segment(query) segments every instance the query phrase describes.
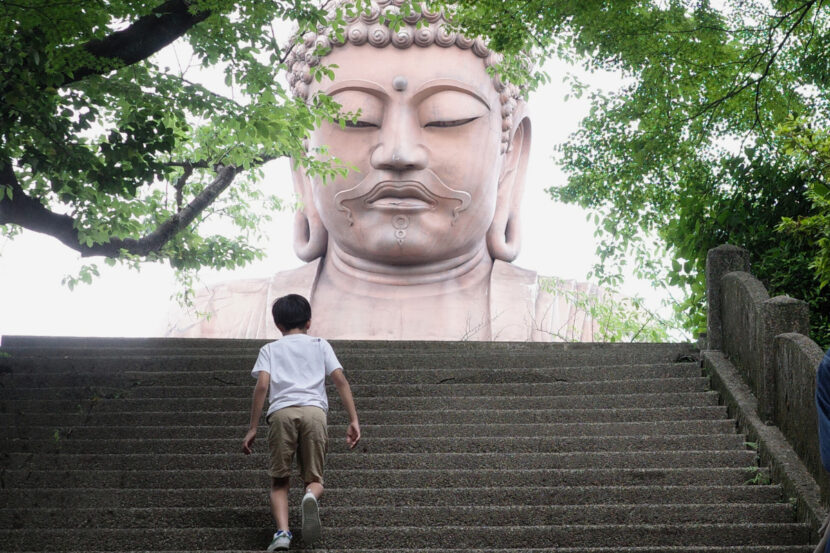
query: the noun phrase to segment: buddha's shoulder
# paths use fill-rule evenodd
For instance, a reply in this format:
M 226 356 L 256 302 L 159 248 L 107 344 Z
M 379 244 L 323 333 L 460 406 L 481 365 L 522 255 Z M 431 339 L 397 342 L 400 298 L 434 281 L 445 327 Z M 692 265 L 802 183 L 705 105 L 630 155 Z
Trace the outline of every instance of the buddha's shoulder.
M 204 287 L 195 293 L 196 302 L 209 302 L 214 303 L 229 300 L 245 302 L 251 302 L 266 301 L 270 295 L 276 298 L 289 293 L 298 293 L 303 294 L 312 287 L 316 276 L 318 260 L 296 268 L 278 272 L 269 277 L 248 279 L 240 279 L 221 282 Z
M 552 296 L 556 297 L 582 295 L 598 296 L 602 294 L 602 288 L 594 284 L 573 279 L 566 279 L 554 276 L 539 275 L 538 272 L 518 266 L 514 264 L 496 260 L 493 266 L 493 271 L 491 282 L 497 284 L 515 285 L 519 284 L 533 288 L 536 294 L 540 298 Z
M 601 288 L 591 283 L 549 276 L 543 276 L 532 270 L 508 263 L 495 261 L 491 283 L 491 290 L 495 311 L 509 319 L 521 316 L 531 335 L 527 338 L 533 341 L 593 341 L 597 329 L 596 322 L 586 311 L 592 303 L 601 299 L 603 292 Z M 518 335 L 510 334 L 511 339 L 519 339 Z M 519 328 L 518 324 L 506 329 Z
M 270 310 L 271 304 L 276 298 L 291 293 L 296 293 L 308 296 L 313 286 L 318 266 L 316 262 L 297 268 L 279 272 L 270 277 L 232 280 L 208 285 L 196 291 L 191 305 L 171 315 L 166 334 L 174 336 L 228 337 L 249 338 L 271 337 Z
M 252 279 L 245 279 L 225 281 L 207 285 L 195 292 L 195 302 L 208 302 L 219 301 L 232 298 L 235 300 L 245 298 L 251 299 L 268 292 L 270 278 L 254 278 Z

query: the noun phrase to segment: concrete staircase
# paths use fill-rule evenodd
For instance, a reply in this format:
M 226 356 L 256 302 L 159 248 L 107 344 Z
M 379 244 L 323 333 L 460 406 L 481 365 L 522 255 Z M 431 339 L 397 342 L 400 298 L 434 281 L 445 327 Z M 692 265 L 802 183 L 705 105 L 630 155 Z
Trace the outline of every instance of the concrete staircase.
M 602 553 L 809 553 L 810 527 L 794 521 L 793 507 L 766 474 L 703 376 L 690 346 L 673 344 L 532 344 L 332 342 L 353 386 L 365 438 L 352 452 L 344 446 L 345 419 L 332 389 L 326 495 L 321 504 L 325 534 L 318 550 L 385 553 L 438 551 Z M 268 512 L 264 427 L 250 458 L 240 454 L 254 380 L 248 375 L 261 341 L 126 339 L 42 339 L 4 337 L 0 363 L 0 551 L 134 551 L 263 550 L 274 528 Z M 298 505 L 300 488 L 297 481 L 291 505 Z

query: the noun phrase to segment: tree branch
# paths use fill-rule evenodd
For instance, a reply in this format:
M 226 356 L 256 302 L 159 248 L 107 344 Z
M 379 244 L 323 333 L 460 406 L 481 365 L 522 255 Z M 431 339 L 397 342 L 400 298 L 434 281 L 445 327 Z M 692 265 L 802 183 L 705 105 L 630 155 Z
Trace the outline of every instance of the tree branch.
M 180 176 L 175 185 L 176 194 L 175 198 L 177 209 L 181 211 L 183 200 L 183 189 L 194 170 L 193 166 L 188 164 L 184 166 L 182 175 Z
M 68 215 L 55 213 L 46 208 L 41 202 L 27 195 L 19 184 L 9 160 L 0 160 L 0 185 L 11 187 L 13 195 L 11 200 L 5 197 L 0 202 L 0 225 L 15 224 L 30 230 L 53 236 L 67 246 L 79 252 L 83 257 L 96 256 L 118 257 L 123 249 L 133 255 L 144 256 L 157 252 L 181 230 L 185 228 L 231 184 L 236 175 L 243 170 L 238 167 L 230 166 L 219 169 L 216 178 L 198 195 L 189 204 L 166 220 L 153 231 L 139 239 L 126 239 L 112 238 L 109 242 L 88 246 L 79 240 L 78 231 L 74 225 L 74 219 Z
M 67 215 L 57 214 L 48 210 L 41 202 L 26 195 L 15 176 L 10 159 L 0 159 L 0 185 L 11 188 L 13 196 L 9 200 L 4 193 L 0 199 L 0 225 L 11 224 L 16 224 L 33 231 L 51 235 L 69 247 L 81 251 L 83 247 L 78 240 L 77 233 L 73 226 L 73 219 Z
M 165 166 L 172 167 L 177 167 L 188 168 L 186 167 L 195 168 L 209 168 L 211 165 L 207 161 L 202 160 L 193 162 L 187 161 L 172 161 L 164 163 Z
M 96 58 L 115 61 L 118 67 L 128 66 L 148 58 L 186 33 L 189 29 L 209 16 L 211 12 L 200 12 L 192 15 L 189 10 L 190 0 L 168 0 L 148 14 L 137 19 L 134 23 L 124 30 L 115 32 L 102 39 L 91 40 L 80 47 Z M 60 86 L 64 86 L 92 75 L 101 74 L 116 67 L 101 67 L 93 65 L 76 68 Z
M 684 120 L 689 121 L 698 117 L 704 113 L 709 112 L 711 121 L 716 108 L 751 87 L 754 91 L 754 103 L 753 107 L 754 117 L 752 127 L 760 126 L 764 130 L 760 115 L 761 87 L 762 82 L 768 77 L 777 58 L 795 30 L 802 22 L 813 6 L 819 0 L 809 0 L 789 12 L 774 18 L 778 21 L 767 30 L 766 48 L 742 62 L 736 75 L 736 81 L 743 76 L 740 71 L 749 65 L 748 76 L 741 82 L 735 82 L 726 94 L 710 102 L 705 103 L 698 111 Z M 782 39 L 775 45 L 775 32 L 789 17 L 800 12 L 800 14 L 796 21 L 786 30 Z M 751 73 L 764 62 L 766 56 L 768 56 L 762 72 L 758 77 L 751 77 Z
M 83 257 L 95 256 L 120 257 L 122 249 L 133 255 L 145 256 L 158 252 L 179 232 L 189 225 L 230 186 L 236 176 L 243 171 L 243 167 L 229 166 L 216 166 L 217 174 L 213 181 L 182 209 L 180 203 L 178 187 L 199 164 L 191 164 L 176 184 L 179 210 L 151 232 L 138 239 L 129 238 L 125 239 L 113 238 L 107 242 L 88 246 L 80 241 L 73 217 L 51 211 L 39 201 L 27 195 L 20 185 L 10 159 L 0 159 L 0 185 L 12 188 L 12 200 L 8 199 L 5 194 L 0 195 L 0 225 L 15 224 L 27 229 L 52 236 L 67 246 L 79 252 Z M 276 156 L 262 155 L 252 162 L 253 167 L 273 160 Z
M 116 253 L 124 248 L 131 253 L 142 256 L 157 252 L 181 230 L 185 228 L 209 205 L 230 185 L 235 177 L 243 169 L 233 166 L 228 166 L 219 170 L 217 175 L 213 182 L 209 185 L 186 206 L 177 213 L 171 216 L 155 230 L 138 240 L 130 239 L 121 240 L 113 239 L 107 244 L 101 245 L 110 249 L 114 243 L 117 247 Z M 109 255 L 106 253 L 96 253 L 91 255 Z

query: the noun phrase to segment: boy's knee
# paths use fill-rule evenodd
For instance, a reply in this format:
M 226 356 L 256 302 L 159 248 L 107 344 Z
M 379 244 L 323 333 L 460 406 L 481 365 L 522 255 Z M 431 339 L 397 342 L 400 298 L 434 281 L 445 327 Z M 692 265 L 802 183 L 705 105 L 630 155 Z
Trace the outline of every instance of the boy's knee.
M 281 478 L 272 477 L 272 489 L 280 489 L 289 487 L 290 477 L 279 477 Z

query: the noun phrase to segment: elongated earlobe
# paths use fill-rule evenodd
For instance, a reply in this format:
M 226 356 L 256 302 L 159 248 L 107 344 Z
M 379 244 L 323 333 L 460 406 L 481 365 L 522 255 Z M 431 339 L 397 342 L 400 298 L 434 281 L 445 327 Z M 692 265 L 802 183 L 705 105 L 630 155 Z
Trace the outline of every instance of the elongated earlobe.
M 314 204 L 310 180 L 302 168 L 298 167 L 293 170 L 293 175 L 295 191 L 302 203 L 302 208 L 295 213 L 293 247 L 296 254 L 301 260 L 309 262 L 324 256 L 327 250 L 328 234 L 326 229 L 322 222 Z
M 499 182 L 496 210 L 493 221 L 487 233 L 487 247 L 492 258 L 508 262 L 515 260 L 519 253 L 521 245 L 520 218 L 520 210 L 528 158 L 530 149 L 531 127 L 529 118 L 517 113 L 519 122 L 514 131 L 505 156 L 505 161 Z
M 311 218 L 303 211 L 299 211 L 295 214 L 294 227 L 293 247 L 297 256 L 304 261 L 309 262 L 321 257 L 325 255 L 327 247 L 327 232 L 320 221 L 319 217 Z

